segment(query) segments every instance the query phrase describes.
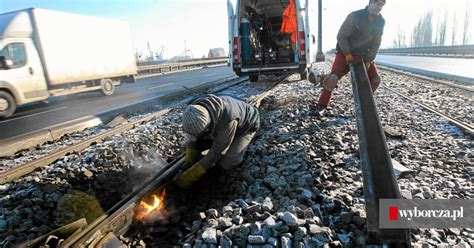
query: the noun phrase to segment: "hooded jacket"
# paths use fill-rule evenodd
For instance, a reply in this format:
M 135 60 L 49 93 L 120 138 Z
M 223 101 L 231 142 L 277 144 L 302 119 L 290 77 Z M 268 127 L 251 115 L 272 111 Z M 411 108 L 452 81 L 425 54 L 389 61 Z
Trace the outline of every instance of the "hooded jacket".
M 192 104 L 200 105 L 206 108 L 210 114 L 211 122 L 208 132 L 202 137 L 198 137 L 198 139 L 206 139 L 212 141 L 211 147 L 207 155 L 202 158 L 199 162 L 207 169 L 211 167 L 220 159 L 225 155 L 235 137 L 242 136 L 248 133 L 258 131 L 260 120 L 258 110 L 246 102 L 236 99 L 230 96 L 218 96 L 211 94 L 193 101 Z M 186 145 L 186 147 L 195 147 L 197 142 L 191 142 Z

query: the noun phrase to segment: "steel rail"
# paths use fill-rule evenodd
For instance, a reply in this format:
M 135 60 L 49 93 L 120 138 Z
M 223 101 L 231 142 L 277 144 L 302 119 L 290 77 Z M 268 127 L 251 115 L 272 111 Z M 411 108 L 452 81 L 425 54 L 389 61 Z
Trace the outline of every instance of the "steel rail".
M 270 85 L 266 91 L 250 101 L 249 103 L 253 105 L 258 108 L 260 105 L 262 100 L 267 97 L 270 93 L 270 90 L 286 80 L 287 80 L 290 75 L 291 74 L 286 74 L 280 79 L 279 79 Z
M 185 90 L 181 90 L 163 95 L 153 96 L 143 100 L 111 109 L 92 115 L 82 117 L 61 123 L 24 134 L 5 139 L 4 138 L 0 144 L 0 157 L 7 157 L 12 156 L 19 151 L 48 142 L 52 142 L 69 133 L 79 131 L 95 126 L 106 123 L 111 119 L 125 112 L 126 114 L 140 112 L 160 103 L 164 103 L 184 96 L 194 91 L 204 91 L 211 87 L 217 86 L 233 80 L 244 80 L 244 77 L 232 76 L 204 83 L 197 86 L 191 87 L 182 86 Z
M 150 121 L 154 118 L 161 116 L 169 112 L 169 109 L 163 109 L 141 118 L 135 121 L 112 129 L 102 134 L 96 135 L 78 143 L 64 148 L 40 158 L 19 166 L 0 172 L 0 184 L 4 184 L 12 180 L 28 174 L 39 168 L 48 166 L 49 165 L 60 158 L 69 153 L 81 151 L 95 142 L 100 142 L 107 138 L 119 133 L 121 133 L 134 128 L 144 122 Z M 197 93 L 204 90 L 197 86 L 197 89 L 190 88 L 184 90 L 189 92 L 187 94 Z M 247 79 L 243 78 L 228 86 L 225 89 L 247 81 Z M 215 85 L 206 85 L 205 90 Z
M 171 163 L 164 166 L 148 181 L 141 185 L 141 187 L 116 204 L 106 213 L 95 220 L 82 231 L 67 238 L 64 243 L 59 246 L 62 247 L 72 247 L 76 248 L 83 247 L 94 247 L 100 243 L 104 244 L 109 242 L 113 242 L 113 238 L 125 234 L 125 233 L 133 222 L 135 207 L 141 199 L 150 193 L 156 192 L 160 188 L 164 186 L 181 170 L 184 165 L 184 154 L 182 154 Z
M 401 247 L 409 246 L 410 240 L 408 229 L 382 229 L 379 227 L 380 223 L 380 213 L 379 199 L 399 199 L 401 198 L 388 147 L 382 126 L 374 100 L 366 69 L 363 63 L 358 64 L 349 64 L 354 98 L 355 111 L 359 141 L 359 148 L 361 168 L 362 168 L 364 193 L 368 228 L 369 244 L 378 244 Z
M 385 88 L 418 105 L 422 107 L 431 112 L 432 112 L 445 119 L 450 123 L 458 127 L 459 128 L 467 134 L 472 135 L 474 134 L 474 126 L 454 118 L 448 115 L 443 113 L 436 109 L 426 104 L 415 99 L 396 90 L 387 86 L 382 86 Z
M 138 202 L 144 197 L 150 194 L 158 191 L 170 182 L 184 166 L 184 153 L 182 153 L 171 163 L 162 167 L 158 173 L 154 175 L 152 179 L 145 183 L 137 190 L 116 204 L 105 214 L 101 216 L 81 231 L 67 238 L 60 247 L 72 247 L 76 248 L 101 246 L 106 247 L 111 247 L 118 244 L 116 242 L 120 242 L 117 237 L 126 233 L 133 222 L 134 213 L 134 209 Z M 250 104 L 257 105 L 267 96 L 269 91 L 288 78 L 288 76 L 286 76 L 272 84 L 260 95 L 249 102 Z M 226 88 L 219 90 L 220 91 Z
M 116 134 L 121 133 L 136 127 L 142 123 L 150 120 L 156 117 L 166 114 L 170 110 L 161 110 L 157 112 L 142 118 L 134 122 L 123 125 L 101 134 L 92 137 L 78 143 L 74 145 L 64 148 L 40 158 L 19 166 L 7 170 L 0 173 L 0 184 L 3 184 L 12 180 L 18 178 L 27 174 L 33 171 L 38 168 L 44 167 L 49 165 L 60 158 L 69 153 L 78 152 L 88 147 L 95 142 L 102 142 L 105 138 L 110 137 Z

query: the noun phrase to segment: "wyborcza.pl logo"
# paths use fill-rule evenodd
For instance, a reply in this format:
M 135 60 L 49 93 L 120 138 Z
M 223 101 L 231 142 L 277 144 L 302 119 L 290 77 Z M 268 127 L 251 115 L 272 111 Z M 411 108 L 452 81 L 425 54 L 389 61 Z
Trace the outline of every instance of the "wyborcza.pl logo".
M 430 200 L 416 199 L 412 200 L 404 199 L 381 199 L 379 202 L 379 224 L 380 228 L 474 228 L 474 200 L 470 199 L 452 199 Z
M 460 209 L 456 210 L 446 210 L 418 209 L 418 207 L 414 207 L 413 209 L 400 209 L 395 206 L 389 206 L 389 221 L 396 221 L 400 218 L 406 218 L 407 220 L 411 220 L 415 218 L 448 218 L 454 220 L 454 221 L 459 218 L 464 218 L 464 207 L 460 207 Z

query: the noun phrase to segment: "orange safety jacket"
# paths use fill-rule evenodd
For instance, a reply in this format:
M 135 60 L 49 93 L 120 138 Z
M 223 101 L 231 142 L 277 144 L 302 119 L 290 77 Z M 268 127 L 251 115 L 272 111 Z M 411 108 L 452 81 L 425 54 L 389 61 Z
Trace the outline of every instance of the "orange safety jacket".
M 280 31 L 286 33 L 292 33 L 291 38 L 292 43 L 296 43 L 297 23 L 296 13 L 294 0 L 290 0 L 290 2 L 287 8 L 283 11 L 282 16 L 283 20 L 282 24 L 281 29 Z

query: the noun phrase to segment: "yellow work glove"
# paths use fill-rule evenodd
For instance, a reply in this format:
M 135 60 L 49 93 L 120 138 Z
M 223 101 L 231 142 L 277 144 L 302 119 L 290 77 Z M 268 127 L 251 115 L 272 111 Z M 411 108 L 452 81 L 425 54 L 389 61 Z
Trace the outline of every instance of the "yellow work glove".
M 175 182 L 177 186 L 184 189 L 188 188 L 195 182 L 201 178 L 206 172 L 206 170 L 202 164 L 198 163 L 196 163 L 187 170 L 183 172 Z
M 185 152 L 185 167 L 183 168 L 188 168 L 199 160 L 201 155 L 201 151 L 195 149 L 189 148 L 187 148 Z

